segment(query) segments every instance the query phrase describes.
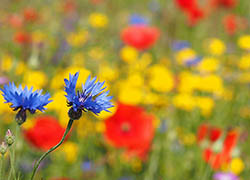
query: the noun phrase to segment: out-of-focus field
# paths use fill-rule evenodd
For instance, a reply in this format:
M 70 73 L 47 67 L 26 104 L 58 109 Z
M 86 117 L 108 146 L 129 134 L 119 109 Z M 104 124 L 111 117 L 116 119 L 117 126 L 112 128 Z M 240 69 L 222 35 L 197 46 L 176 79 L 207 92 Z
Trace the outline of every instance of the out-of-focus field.
M 64 79 L 77 72 L 80 74 L 77 85 L 80 90 L 88 75 L 97 77 L 99 81 L 104 81 L 113 99 L 114 107 L 98 116 L 90 112 L 84 113 L 81 119 L 75 121 L 67 140 L 54 152 L 42 162 L 35 179 L 54 180 L 250 180 L 250 174 L 250 92 L 250 0 L 52 0 L 35 1 L 21 0 L 1 0 L 0 13 L 0 89 L 5 84 L 12 82 L 50 93 L 52 102 L 48 104 L 45 112 L 28 113 L 26 121 L 18 128 L 15 119 L 16 112 L 11 109 L 2 96 L 0 96 L 0 144 L 3 139 L 8 128 L 15 136 L 15 143 L 2 158 L 4 163 L 2 180 L 7 180 L 10 172 L 10 162 L 11 148 L 15 148 L 15 172 L 19 179 L 28 180 L 35 162 L 44 152 L 59 142 L 68 122 L 68 109 L 64 89 Z

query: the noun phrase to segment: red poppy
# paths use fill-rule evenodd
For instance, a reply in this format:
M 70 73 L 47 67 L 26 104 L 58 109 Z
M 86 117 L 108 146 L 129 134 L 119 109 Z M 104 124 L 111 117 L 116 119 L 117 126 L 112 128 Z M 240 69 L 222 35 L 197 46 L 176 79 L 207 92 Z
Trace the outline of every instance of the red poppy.
M 70 13 L 74 12 L 76 8 L 76 4 L 74 0 L 66 0 L 63 5 L 63 9 L 65 13 Z
M 15 33 L 14 36 L 14 41 L 19 44 L 27 44 L 31 42 L 31 37 L 27 32 L 19 31 Z
M 194 25 L 198 23 L 204 16 L 204 11 L 200 8 L 196 7 L 194 8 L 193 8 L 188 11 L 187 11 L 189 23 L 190 25 Z
M 201 126 L 200 124 L 197 134 L 197 142 L 200 143 L 203 139 L 204 141 L 205 136 L 206 137 L 208 133 L 208 128 L 209 128 L 207 124 L 202 124 Z
M 38 15 L 37 11 L 33 8 L 29 7 L 29 8 L 24 9 L 23 14 L 25 20 L 29 22 L 34 22 L 38 19 Z
M 14 15 L 10 15 L 7 20 L 8 24 L 14 28 L 18 28 L 22 27 L 23 23 L 23 21 L 22 17 L 16 14 L 12 14 Z
M 237 20 L 236 16 L 232 14 L 233 15 L 228 15 L 224 17 L 223 22 L 225 31 L 230 35 L 236 34 L 235 33 L 238 28 L 237 21 Z
M 214 142 L 219 139 L 222 133 L 221 129 L 216 127 L 211 127 L 210 130 L 209 134 L 209 138 L 211 142 Z
M 65 130 L 53 116 L 41 116 L 35 119 L 34 118 L 35 123 L 33 127 L 27 130 L 24 130 L 23 132 L 25 137 L 30 144 L 39 149 L 45 151 L 49 149 L 58 143 L 61 139 L 63 135 Z
M 154 134 L 153 120 L 154 118 L 153 116 L 146 113 L 143 108 L 136 106 L 131 105 L 127 105 L 119 103 L 117 110 L 114 115 L 109 118 L 105 120 L 106 130 L 105 135 L 108 141 L 114 146 L 118 148 L 125 148 L 127 155 L 137 156 L 142 159 L 146 158 L 147 153 L 150 147 Z
M 234 8 L 236 6 L 237 2 L 237 0 L 214 0 L 215 4 L 218 6 L 225 8 Z
M 231 130 L 233 131 L 228 132 L 227 136 L 225 138 L 223 147 L 223 151 L 229 153 L 231 153 L 234 147 L 236 146 L 239 134 L 238 133 L 236 130 Z
M 124 29 L 121 33 L 121 38 L 124 42 L 124 43 L 134 47 L 140 50 L 148 49 L 149 48 L 153 46 L 159 37 L 160 33 L 157 27 L 151 27 L 144 25 L 133 25 Z
M 196 0 L 176 0 L 175 2 L 180 9 L 188 16 L 188 20 L 190 25 L 194 25 L 200 21 L 203 17 L 204 19 L 205 13 L 202 8 L 201 9 Z

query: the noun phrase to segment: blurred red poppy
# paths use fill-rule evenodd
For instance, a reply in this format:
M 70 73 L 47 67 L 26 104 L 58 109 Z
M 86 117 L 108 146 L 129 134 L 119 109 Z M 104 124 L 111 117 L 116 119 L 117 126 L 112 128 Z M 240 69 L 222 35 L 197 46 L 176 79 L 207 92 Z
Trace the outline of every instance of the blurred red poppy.
M 199 6 L 196 0 L 175 0 L 175 2 L 180 9 L 188 16 L 188 21 L 190 25 L 194 25 L 200 21 L 198 20 L 200 20 L 204 17 L 205 13 L 204 12 Z
M 36 10 L 34 8 L 28 7 L 29 8 L 25 8 L 23 12 L 24 19 L 29 22 L 35 22 L 38 18 L 38 14 Z
M 105 135 L 108 141 L 113 145 L 118 148 L 126 148 L 126 154 L 130 156 L 137 156 L 142 159 L 145 159 L 151 143 L 154 136 L 154 132 L 153 121 L 154 117 L 146 113 L 143 108 L 136 106 L 131 105 L 127 105 L 119 103 L 117 110 L 115 114 L 109 118 L 105 120 L 106 130 Z
M 13 14 L 9 16 L 7 20 L 8 24 L 12 27 L 15 28 L 19 28 L 23 26 L 23 18 L 20 16 L 16 14 Z
M 71 13 L 75 11 L 76 9 L 76 4 L 74 0 L 66 0 L 63 4 L 63 9 L 65 13 Z
M 206 124 L 201 124 L 198 129 L 197 136 L 197 142 L 199 143 L 203 140 L 204 140 L 208 133 L 208 125 Z
M 21 31 L 19 31 L 14 34 L 14 38 L 13 38 L 16 43 L 21 44 L 27 44 L 31 42 L 31 37 L 27 32 Z
M 219 128 L 215 127 L 211 127 L 209 133 L 209 138 L 211 142 L 214 142 L 219 139 L 222 133 L 222 130 Z
M 61 126 L 57 120 L 57 119 L 52 116 L 41 116 L 35 119 L 34 118 L 35 123 L 33 127 L 27 130 L 24 130 L 23 132 L 26 139 L 30 144 L 39 149 L 45 151 L 49 149 L 58 143 L 61 139 L 64 133 L 65 129 Z
M 234 8 L 236 6 L 237 2 L 237 0 L 214 0 L 214 3 L 218 6 L 225 8 Z
M 121 33 L 121 38 L 125 44 L 127 44 L 136 48 L 140 50 L 142 50 L 150 48 L 154 45 L 158 38 L 159 38 L 160 32 L 157 27 L 151 27 L 143 25 L 133 25 L 123 29 L 123 31 Z

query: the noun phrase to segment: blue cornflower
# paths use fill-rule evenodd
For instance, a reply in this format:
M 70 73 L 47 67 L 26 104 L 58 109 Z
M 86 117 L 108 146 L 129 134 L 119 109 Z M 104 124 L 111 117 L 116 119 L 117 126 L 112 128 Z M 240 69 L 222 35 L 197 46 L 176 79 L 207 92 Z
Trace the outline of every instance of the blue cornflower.
M 36 112 L 36 110 L 38 110 L 42 112 L 47 108 L 43 107 L 45 106 L 52 101 L 50 99 L 49 101 L 50 95 L 47 93 L 43 95 L 42 94 L 42 90 L 39 91 L 37 90 L 33 92 L 33 88 L 32 86 L 29 90 L 27 86 L 25 86 L 24 90 L 20 84 L 17 88 L 13 82 L 8 84 L 10 85 L 4 85 L 4 89 L 0 89 L 5 100 L 5 103 L 11 103 L 10 107 L 15 109 L 14 110 L 14 111 L 19 110 L 19 111 L 16 116 L 16 119 L 19 125 L 20 125 L 25 122 L 26 118 L 26 112 L 27 110 L 32 114 Z
M 138 14 L 133 14 L 130 16 L 129 23 L 132 25 L 147 25 L 149 22 L 149 20 L 145 17 Z
M 65 91 L 67 94 L 65 95 L 67 99 L 68 103 L 68 105 L 73 107 L 69 110 L 69 114 L 70 118 L 75 119 L 79 119 L 81 116 L 82 111 L 91 111 L 96 114 L 97 114 L 104 110 L 109 112 L 107 108 L 113 107 L 112 103 L 110 102 L 112 98 L 112 96 L 108 96 L 109 92 L 110 91 L 104 91 L 107 87 L 103 87 L 104 83 L 105 82 L 101 82 L 97 81 L 95 76 L 92 80 L 90 75 L 89 77 L 88 77 L 84 85 L 82 83 L 82 91 L 77 91 L 76 93 L 76 86 L 77 80 L 79 76 L 79 72 L 78 72 L 73 75 L 69 74 L 69 81 L 68 79 L 64 79 L 65 83 Z
M 172 48 L 174 51 L 179 51 L 185 48 L 191 47 L 190 46 L 189 42 L 185 41 L 175 41 L 174 43 L 173 41 Z

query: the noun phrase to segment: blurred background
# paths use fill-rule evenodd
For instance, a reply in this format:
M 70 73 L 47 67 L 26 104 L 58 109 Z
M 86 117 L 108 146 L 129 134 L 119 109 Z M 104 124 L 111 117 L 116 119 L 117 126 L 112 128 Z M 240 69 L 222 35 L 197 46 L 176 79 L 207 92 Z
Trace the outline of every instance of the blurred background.
M 60 140 L 68 122 L 68 109 L 64 89 L 64 78 L 68 78 L 69 74 L 80 73 L 77 86 L 79 90 L 89 75 L 96 76 L 100 81 L 104 81 L 113 98 L 114 107 L 110 109 L 111 113 L 105 112 L 97 116 L 91 113 L 84 113 L 82 118 L 75 122 L 71 133 L 61 147 L 44 160 L 38 171 L 37 179 L 60 180 L 177 180 L 186 179 L 209 180 L 250 180 L 250 142 L 249 138 L 250 118 L 249 88 L 250 82 L 250 4 L 248 0 L 97 0 L 56 0 L 52 1 L 2 0 L 0 10 L 0 88 L 9 81 L 36 89 L 40 89 L 51 94 L 53 102 L 48 104 L 46 112 L 29 115 L 16 138 L 16 170 L 21 179 L 28 179 L 35 161 L 44 152 L 54 145 Z M 16 123 L 14 119 L 15 115 L 0 95 L 0 140 L 4 139 L 5 132 L 9 129 L 15 132 Z M 9 154 L 5 155 L 5 173 L 8 174 Z

